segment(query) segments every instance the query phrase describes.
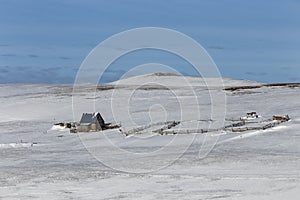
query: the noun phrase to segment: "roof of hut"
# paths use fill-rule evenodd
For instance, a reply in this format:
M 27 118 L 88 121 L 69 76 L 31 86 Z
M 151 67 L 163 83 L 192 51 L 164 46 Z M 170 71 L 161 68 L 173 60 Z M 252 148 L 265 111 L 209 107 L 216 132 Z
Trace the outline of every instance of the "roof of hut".
M 104 121 L 102 117 L 99 112 L 95 112 L 97 113 L 83 113 L 82 118 L 81 116 L 80 124 L 88 124 L 95 123 L 99 122 L 99 123 L 103 122 L 104 124 Z M 100 119 L 101 121 L 98 120 Z

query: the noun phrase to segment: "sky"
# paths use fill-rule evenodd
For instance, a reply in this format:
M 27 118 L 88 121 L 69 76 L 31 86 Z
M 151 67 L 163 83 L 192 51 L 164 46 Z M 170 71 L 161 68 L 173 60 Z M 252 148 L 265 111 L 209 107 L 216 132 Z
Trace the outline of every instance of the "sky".
M 176 30 L 185 34 L 192 38 L 202 45 L 213 59 L 223 77 L 238 79 L 244 79 L 267 83 L 284 82 L 300 82 L 300 2 L 296 0 L 251 0 L 175 0 L 171 1 L 151 0 L 57 0 L 0 0 L 0 84 L 22 83 L 33 84 L 37 83 L 70 84 L 74 83 L 77 71 L 89 52 L 101 42 L 113 35 L 126 30 L 141 27 L 162 27 Z M 169 53 L 153 50 L 134 52 L 120 58 L 109 67 L 101 81 L 108 82 L 116 80 L 133 67 L 147 63 L 161 63 L 172 67 L 184 75 L 196 75 L 192 67 L 180 58 Z

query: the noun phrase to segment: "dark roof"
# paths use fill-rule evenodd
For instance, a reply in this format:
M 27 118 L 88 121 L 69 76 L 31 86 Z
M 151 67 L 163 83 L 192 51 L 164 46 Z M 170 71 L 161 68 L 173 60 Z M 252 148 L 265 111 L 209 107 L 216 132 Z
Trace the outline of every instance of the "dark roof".
M 95 123 L 99 120 L 96 119 L 101 118 L 102 120 L 102 118 L 100 114 L 101 113 L 83 113 L 82 118 L 81 116 L 80 124 L 88 123 L 86 124 Z

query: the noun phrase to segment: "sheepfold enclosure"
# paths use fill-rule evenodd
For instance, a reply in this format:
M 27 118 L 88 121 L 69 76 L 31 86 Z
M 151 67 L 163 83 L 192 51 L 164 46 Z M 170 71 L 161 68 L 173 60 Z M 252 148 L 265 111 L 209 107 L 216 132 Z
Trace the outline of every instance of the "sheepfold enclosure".
M 214 128 L 210 128 L 210 124 L 214 122 L 211 119 L 205 120 L 173 121 L 159 122 L 138 127 L 128 130 L 126 130 L 118 124 L 105 123 L 105 122 L 100 113 L 96 112 L 97 113 L 83 113 L 80 122 L 60 123 L 54 125 L 60 126 L 65 128 L 69 128 L 71 133 L 86 132 L 93 132 L 102 131 L 108 129 L 112 129 L 119 128 L 119 131 L 126 136 L 137 134 L 141 134 L 148 133 L 161 135 L 176 134 L 208 133 L 209 132 L 223 131 L 230 132 L 241 132 L 255 130 L 263 130 L 271 128 L 290 120 L 289 115 L 275 116 L 269 119 L 266 119 L 260 116 L 255 112 L 246 113 L 248 114 L 244 117 L 242 117 L 235 119 L 226 119 L 225 127 Z
M 224 127 L 216 128 L 210 128 L 210 124 L 213 123 L 213 120 L 200 120 L 178 121 L 174 121 L 160 122 L 147 125 L 139 127 L 126 131 L 119 129 L 126 136 L 130 135 L 137 134 L 149 133 L 162 135 L 177 134 L 187 134 L 200 133 L 198 134 L 204 133 L 220 131 L 231 132 L 241 132 L 255 130 L 265 130 L 277 126 L 282 123 L 289 121 L 290 119 L 289 115 L 278 116 L 274 116 L 269 119 L 265 119 L 255 113 L 257 112 L 246 113 L 248 114 L 244 117 L 242 117 L 235 119 L 226 119 L 226 123 Z M 190 128 L 192 127 L 198 127 L 196 128 Z

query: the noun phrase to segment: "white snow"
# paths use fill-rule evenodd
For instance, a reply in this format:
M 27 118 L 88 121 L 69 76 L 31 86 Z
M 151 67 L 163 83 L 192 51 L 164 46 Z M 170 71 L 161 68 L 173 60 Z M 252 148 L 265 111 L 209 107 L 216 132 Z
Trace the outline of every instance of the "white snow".
M 66 127 L 58 125 L 53 125 L 50 130 L 68 130 Z
M 300 101 L 299 96 L 300 88 L 278 87 L 266 87 L 235 91 L 224 91 L 214 78 L 207 79 L 214 86 L 209 92 L 202 79 L 195 77 L 161 76 L 146 75 L 118 81 L 119 86 L 115 90 L 101 89 L 96 90 L 91 86 L 74 94 L 74 114 L 72 107 L 72 86 L 64 85 L 0 85 L 0 199 L 176 199 L 297 199 L 300 194 L 300 177 L 299 173 L 300 159 Z M 251 131 L 239 133 L 225 132 L 214 132 L 207 134 L 157 135 L 150 133 L 151 127 L 144 134 L 125 137 L 118 129 L 95 133 L 69 134 L 68 130 L 52 125 L 59 122 L 79 121 L 83 112 L 100 112 L 106 122 L 120 122 L 124 131 L 161 122 L 174 120 L 183 121 L 176 129 L 207 127 L 214 124 L 210 111 L 210 94 L 226 94 L 226 119 L 240 118 L 250 111 L 256 111 L 265 118 L 270 118 L 275 114 L 283 115 L 288 114 L 292 120 L 277 127 L 263 131 Z M 224 79 L 225 86 L 260 85 L 249 81 Z M 209 145 L 202 146 L 204 140 L 208 144 L 217 143 L 205 158 L 199 159 L 199 151 L 209 150 Z M 141 83 L 148 83 L 142 89 L 132 90 Z M 152 86 L 157 84 L 170 87 L 166 89 Z M 194 86 L 192 90 L 186 88 L 190 85 Z M 114 151 L 117 146 L 121 151 Z M 183 155 L 176 154 L 183 150 Z
M 26 147 L 30 147 L 34 145 L 31 143 L 9 143 L 7 144 L 0 144 L 0 149 L 9 148 L 17 148 Z

